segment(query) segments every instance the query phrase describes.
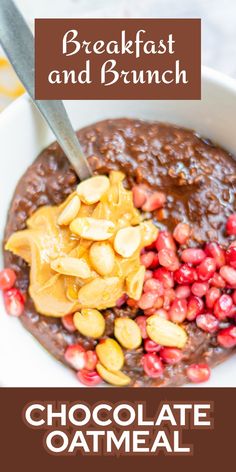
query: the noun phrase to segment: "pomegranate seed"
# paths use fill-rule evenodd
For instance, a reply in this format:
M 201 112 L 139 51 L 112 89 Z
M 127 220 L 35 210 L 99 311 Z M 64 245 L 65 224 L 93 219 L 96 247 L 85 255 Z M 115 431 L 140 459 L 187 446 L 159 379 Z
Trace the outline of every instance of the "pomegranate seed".
M 156 247 L 157 251 L 161 251 L 163 249 L 168 249 L 172 251 L 176 251 L 176 245 L 172 236 L 168 231 L 160 231 L 157 238 L 156 243 Z
M 190 296 L 191 292 L 190 287 L 187 285 L 179 285 L 175 290 L 176 299 L 177 298 L 182 299 L 186 299 Z
M 215 287 L 220 288 L 225 288 L 226 284 L 224 280 L 221 276 L 221 275 L 215 272 L 213 275 L 213 276 L 210 280 L 210 284 Z
M 137 208 L 141 208 L 144 204 L 147 198 L 147 189 L 146 189 L 140 185 L 136 185 L 132 188 L 133 200 L 134 206 Z
M 236 285 L 236 270 L 233 268 L 229 266 L 225 265 L 226 266 L 221 267 L 220 272 L 220 274 L 227 283 L 228 284 L 232 286 Z
M 158 309 L 162 308 L 164 302 L 164 298 L 159 296 L 158 297 L 155 302 L 154 305 L 155 310 Z
M 236 323 L 236 317 L 235 319 L 236 315 L 236 305 L 233 305 L 228 315 L 228 317 L 233 318 L 234 318 L 234 319 Z
M 157 310 L 156 309 L 155 314 L 158 316 L 165 319 L 169 320 L 169 315 L 167 311 L 165 309 L 161 308 Z
M 218 300 L 221 295 L 221 290 L 220 292 L 219 288 L 213 287 L 211 287 L 207 293 L 206 296 L 206 304 L 207 308 L 212 309 L 214 305 L 217 300 Z
M 151 308 L 144 310 L 144 315 L 147 317 L 153 315 L 155 313 L 156 309 L 154 308 L 155 307 Z
M 186 264 L 182 264 L 179 269 L 175 272 L 174 276 L 174 280 L 180 285 L 189 284 L 193 283 L 197 278 L 196 271 L 195 269 Z
M 71 332 L 71 333 L 76 331 L 76 328 L 74 324 L 73 319 L 74 315 L 73 314 L 69 314 L 64 316 L 61 318 L 62 323 L 64 327 L 67 331 Z
M 161 359 L 168 364 L 173 365 L 181 361 L 183 357 L 183 351 L 177 348 L 166 347 L 162 347 L 164 348 L 161 348 L 160 355 Z
M 176 299 L 172 304 L 169 311 L 170 320 L 176 323 L 181 323 L 185 320 L 187 313 L 187 304 L 186 300 L 180 299 Z
M 136 308 L 138 303 L 137 301 L 131 298 L 128 298 L 126 303 L 127 303 L 128 306 L 132 308 Z
M 139 301 L 138 300 L 138 305 L 142 310 L 146 310 L 153 307 L 158 297 L 159 296 L 155 293 L 151 292 L 145 292 L 147 293 L 143 293 Z
M 77 372 L 77 377 L 80 382 L 87 386 L 95 386 L 99 384 L 102 380 L 98 373 L 95 370 L 93 371 L 85 369 L 83 369 Z
M 158 352 L 161 348 L 162 347 L 150 339 L 149 338 L 144 340 L 144 350 L 147 352 Z
M 14 271 L 13 270 L 9 268 L 6 268 L 1 271 L 0 272 L 0 290 L 7 290 L 12 288 L 15 283 L 16 279 L 16 275 Z
M 176 241 L 181 245 L 186 244 L 190 236 L 191 232 L 190 226 L 188 224 L 184 223 L 179 223 L 175 228 L 173 232 L 173 236 Z
M 225 263 L 225 252 L 220 246 L 217 242 L 211 242 L 205 245 L 205 253 L 209 256 L 213 258 L 215 261 L 217 269 L 218 268 L 222 267 Z
M 179 261 L 174 251 L 169 249 L 162 249 L 158 252 L 159 264 L 167 268 L 172 271 L 174 271 L 178 269 L 180 264 L 179 265 Z
M 219 322 L 217 318 L 211 314 L 205 313 L 206 314 L 201 314 L 197 316 L 196 321 L 197 326 L 202 330 L 209 333 L 213 333 L 217 330 L 219 326 Z
M 93 371 L 96 367 L 98 360 L 97 356 L 95 352 L 96 351 L 89 350 L 85 352 L 85 369 Z
M 223 320 L 227 317 L 231 310 L 233 305 L 233 301 L 230 295 L 224 294 L 220 296 L 220 298 L 215 302 L 214 309 L 214 314 L 218 319 Z
M 210 369 L 208 365 L 203 363 L 201 364 L 192 364 L 187 368 L 187 372 L 186 373 L 189 380 L 194 383 L 199 383 L 207 381 L 210 377 Z
M 149 279 L 144 283 L 144 287 L 143 288 L 144 292 L 150 292 L 148 291 L 154 292 L 158 294 L 158 296 L 162 296 L 164 293 L 164 288 L 162 284 L 159 280 L 152 278 L 150 279 Z
M 146 270 L 145 272 L 144 281 L 151 279 L 153 276 L 153 272 L 150 270 Z
M 150 264 L 149 268 L 153 270 L 154 269 L 156 269 L 159 264 L 158 254 L 155 253 L 153 257 L 152 263 Z
M 227 264 L 236 269 L 236 246 L 231 246 L 233 247 L 229 247 L 226 252 L 226 260 Z
M 154 258 L 156 255 L 152 250 L 141 255 L 140 260 L 142 265 L 143 265 L 147 268 L 148 268 L 152 265 Z
M 147 246 L 145 246 L 145 250 L 149 251 L 150 250 L 156 250 L 156 241 L 154 241 L 154 242 Z
M 147 375 L 152 378 L 157 378 L 161 376 L 163 372 L 163 365 L 160 359 L 157 355 L 156 353 L 146 353 L 142 358 L 142 362 L 144 370 Z
M 128 296 L 125 294 L 124 294 L 117 300 L 116 305 L 118 308 L 119 308 L 125 304 L 127 300 Z
M 15 288 L 10 288 L 12 289 L 5 290 L 4 293 L 4 301 L 6 310 L 9 315 L 17 317 L 21 316 L 24 310 L 24 305 L 25 301 L 23 296 L 19 290 Z
M 163 207 L 165 205 L 166 201 L 166 195 L 162 192 L 155 192 L 148 196 L 145 202 L 142 206 L 142 210 L 144 211 L 151 212 Z
M 154 278 L 159 280 L 162 284 L 165 289 L 172 288 L 174 287 L 174 282 L 173 273 L 168 270 L 165 268 L 159 268 L 153 272 L 153 276 Z
M 236 235 L 236 214 L 232 214 L 228 219 L 226 223 L 226 230 L 229 235 Z
M 142 338 L 145 339 L 148 337 L 146 329 L 146 317 L 144 316 L 139 316 L 137 317 L 136 317 L 135 321 L 138 325 L 140 329 Z
M 205 253 L 202 249 L 193 248 L 189 248 L 182 251 L 181 258 L 185 263 L 190 263 L 194 265 L 198 265 L 199 264 L 206 258 L 206 254 Z
M 220 331 L 217 337 L 217 342 L 218 340 L 219 345 L 225 348 L 232 348 L 236 346 L 236 326 L 231 326 L 229 327 L 224 329 Z
M 163 308 L 167 310 L 169 310 L 170 307 L 172 303 L 175 299 L 175 293 L 174 289 L 165 289 L 164 294 Z
M 189 301 L 188 303 L 187 312 L 187 317 L 188 321 L 192 321 L 203 311 L 204 307 L 204 303 L 202 299 L 198 297 L 194 296 L 192 296 Z
M 207 292 L 209 288 L 209 284 L 206 282 L 196 282 L 192 285 L 191 290 L 193 294 L 194 295 L 199 297 L 203 297 Z
M 79 344 L 76 344 L 68 346 L 64 354 L 65 360 L 76 370 L 84 369 L 86 361 L 86 356 L 85 349 Z
M 207 258 L 203 260 L 197 268 L 197 272 L 199 280 L 204 281 L 206 281 L 210 279 L 213 275 L 216 270 L 216 263 L 214 259 L 209 257 L 207 257 Z

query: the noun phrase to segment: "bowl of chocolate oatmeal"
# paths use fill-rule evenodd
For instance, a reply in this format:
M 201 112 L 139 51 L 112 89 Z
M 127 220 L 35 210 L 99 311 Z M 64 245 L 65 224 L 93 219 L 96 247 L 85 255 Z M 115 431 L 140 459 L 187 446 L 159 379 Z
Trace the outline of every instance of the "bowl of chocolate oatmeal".
M 169 387 L 186 385 L 209 386 L 235 386 L 236 310 L 236 136 L 234 130 L 234 118 L 236 110 L 236 86 L 234 81 L 208 69 L 203 69 L 202 101 L 120 101 L 66 102 L 67 109 L 93 172 L 93 177 L 80 183 L 62 151 L 26 95 L 13 104 L 0 116 L 0 134 L 3 155 L 1 180 L 2 198 L 1 212 L 2 264 L 0 282 L 2 308 L 0 349 L 4 359 L 0 380 L 5 386 L 58 386 Z

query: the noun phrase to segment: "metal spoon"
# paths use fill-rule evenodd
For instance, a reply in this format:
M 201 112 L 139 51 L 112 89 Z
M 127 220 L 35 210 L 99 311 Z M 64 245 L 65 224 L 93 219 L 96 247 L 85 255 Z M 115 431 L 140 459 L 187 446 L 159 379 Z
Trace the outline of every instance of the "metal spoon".
M 36 106 L 44 117 L 54 134 L 57 140 L 80 179 L 83 180 L 91 176 L 92 172 L 88 163 L 84 155 L 80 144 L 74 131 L 62 101 L 56 100 L 34 100 L 34 38 L 26 22 L 12 0 L 0 0 L 0 42 L 8 57 L 20 80 Z

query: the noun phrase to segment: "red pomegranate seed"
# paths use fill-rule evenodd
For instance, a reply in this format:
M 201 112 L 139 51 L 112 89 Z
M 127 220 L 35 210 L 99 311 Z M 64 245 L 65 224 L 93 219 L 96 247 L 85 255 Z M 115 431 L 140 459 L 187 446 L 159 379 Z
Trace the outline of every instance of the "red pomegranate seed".
M 64 327 L 67 331 L 71 332 L 71 333 L 76 331 L 76 327 L 75 327 L 73 319 L 74 315 L 73 314 L 69 314 L 64 316 L 61 318 L 62 323 Z
M 97 356 L 95 352 L 96 351 L 89 350 L 85 352 L 85 369 L 93 371 L 96 367 L 98 360 Z
M 151 378 L 157 378 L 161 376 L 163 372 L 163 366 L 162 362 L 156 353 L 146 353 L 142 358 L 142 363 L 145 373 Z
M 165 309 L 161 308 L 157 310 L 156 309 L 155 314 L 158 316 L 165 319 L 169 320 L 169 315 L 167 311 Z
M 168 249 L 172 251 L 176 251 L 176 245 L 172 236 L 168 231 L 160 231 L 157 238 L 156 243 L 156 247 L 157 251 L 161 251 L 163 249 Z
M 144 204 L 147 198 L 147 189 L 140 185 L 136 185 L 132 188 L 133 198 L 133 202 L 135 207 L 137 208 L 141 208 Z
M 224 280 L 221 276 L 221 275 L 215 272 L 213 275 L 213 276 L 210 280 L 210 284 L 215 287 L 220 288 L 225 288 L 226 284 Z
M 199 297 L 203 297 L 207 292 L 209 288 L 209 284 L 206 282 L 196 282 L 192 284 L 191 290 L 193 294 L 194 295 Z
M 156 241 L 154 241 L 154 242 L 147 246 L 145 246 L 145 250 L 149 251 L 149 250 L 153 251 L 154 250 L 155 252 L 156 248 Z
M 205 252 L 201 249 L 193 248 L 189 248 L 182 251 L 181 258 L 185 263 L 190 263 L 194 265 L 200 264 L 206 257 L 206 256 Z
M 158 254 L 156 252 L 153 257 L 153 259 L 149 267 L 149 269 L 153 269 L 152 270 L 156 269 L 159 264 Z
M 21 316 L 24 310 L 24 305 L 25 301 L 23 296 L 19 290 L 15 288 L 10 288 L 12 289 L 6 290 L 3 292 L 4 302 L 6 310 L 9 315 L 17 317 Z
M 180 264 L 179 265 L 179 261 L 174 251 L 169 249 L 162 249 L 158 252 L 159 264 L 167 268 L 172 271 L 174 271 L 178 269 Z
M 176 299 L 177 298 L 182 299 L 186 299 L 190 296 L 191 292 L 190 287 L 187 285 L 179 285 L 175 290 Z
M 145 339 L 148 337 L 146 329 L 146 317 L 144 316 L 139 316 L 135 318 L 135 322 L 137 323 L 140 329 L 142 338 Z
M 92 387 L 98 385 L 102 380 L 98 373 L 95 370 L 93 371 L 85 369 L 83 369 L 77 372 L 77 377 L 80 382 L 87 386 L 91 386 Z
M 162 192 L 155 192 L 148 196 L 145 202 L 142 206 L 142 210 L 144 211 L 151 212 L 161 208 L 165 205 L 166 201 L 166 195 Z
M 138 304 L 139 303 L 135 300 L 131 298 L 128 298 L 126 302 L 127 305 L 132 308 L 136 308 Z
M 232 214 L 228 219 L 226 223 L 226 230 L 229 235 L 236 235 L 236 214 Z
M 160 356 L 163 361 L 168 364 L 172 365 L 176 364 L 182 360 L 183 356 L 183 351 L 177 348 L 166 347 L 162 347 L 160 351 Z
M 217 337 L 217 342 L 218 340 L 219 345 L 225 348 L 232 348 L 236 346 L 236 326 L 231 326 L 229 327 L 224 329 L 220 331 Z
M 194 296 L 192 296 L 189 301 L 188 304 L 187 310 L 187 314 L 186 319 L 187 317 L 188 321 L 193 321 L 199 314 L 203 312 L 204 308 L 204 303 L 202 299 L 198 297 Z
M 221 267 L 220 272 L 220 274 L 227 283 L 228 284 L 232 286 L 236 285 L 236 271 L 233 267 L 225 265 L 226 266 Z
M 148 317 L 154 314 L 156 310 L 154 307 L 152 308 L 151 308 L 144 310 L 144 314 L 147 318 Z
M 164 294 L 163 308 L 168 311 L 172 303 L 175 299 L 175 293 L 174 289 L 165 289 Z
M 236 247 L 235 245 L 233 246 L 228 248 L 226 252 L 226 260 L 227 264 L 236 269 Z
M 7 290 L 12 288 L 15 283 L 16 279 L 16 275 L 14 271 L 13 270 L 9 268 L 6 268 L 1 271 L 0 272 L 0 290 Z
M 79 344 L 76 344 L 68 346 L 64 354 L 65 360 L 76 370 L 84 369 L 86 361 L 86 356 L 85 349 Z
M 139 301 L 138 300 L 138 305 L 142 310 L 146 310 L 153 307 L 158 297 L 159 296 L 155 293 L 153 292 L 145 292 L 147 293 L 143 293 Z
M 148 291 L 154 292 L 158 294 L 158 296 L 162 296 L 164 293 L 164 288 L 161 282 L 157 279 L 151 278 L 152 279 L 148 279 L 144 284 L 143 291 L 146 292 L 150 292 Z
M 144 281 L 151 279 L 153 276 L 153 272 L 150 270 L 146 270 L 145 272 Z
M 149 338 L 144 340 L 144 350 L 147 352 L 158 352 L 161 348 L 162 347 L 150 339 Z
M 154 304 L 155 311 L 157 309 L 158 309 L 162 308 L 164 301 L 164 297 L 161 297 L 159 295 Z
M 140 258 L 141 264 L 148 268 L 151 266 L 156 255 L 153 251 L 148 251 L 150 252 L 143 253 Z
M 165 268 L 159 268 L 153 272 L 153 276 L 154 278 L 159 280 L 162 284 L 165 289 L 172 288 L 174 287 L 174 282 L 173 273 L 168 270 Z
M 216 270 L 216 263 L 214 259 L 209 257 L 207 257 L 207 258 L 203 260 L 197 268 L 197 272 L 199 280 L 204 281 L 206 281 L 210 279 L 213 275 Z
M 169 311 L 170 320 L 176 323 L 181 323 L 185 320 L 187 313 L 187 301 L 183 299 L 176 299 L 172 304 Z
M 177 283 L 181 285 L 190 284 L 194 282 L 197 279 L 196 270 L 188 265 L 189 264 L 182 264 L 178 270 L 174 273 L 174 279 Z
M 201 314 L 197 316 L 196 321 L 197 326 L 202 330 L 209 333 L 213 333 L 217 330 L 219 326 L 219 322 L 217 318 L 211 314 L 205 313 L 206 314 Z
M 214 314 L 218 319 L 223 320 L 228 316 L 231 310 L 233 305 L 233 301 L 230 295 L 224 294 L 220 296 L 220 298 L 215 302 L 214 309 Z
M 205 247 L 205 252 L 206 254 L 214 259 L 216 263 L 216 267 L 218 268 L 222 267 L 225 263 L 225 252 L 220 245 L 216 242 L 209 242 L 211 243 L 207 243 Z
M 189 380 L 194 383 L 199 383 L 207 381 L 210 377 L 210 369 L 208 365 L 203 363 L 201 364 L 191 364 L 187 369 L 186 373 Z
M 182 245 L 186 244 L 190 236 L 191 232 L 190 226 L 188 224 L 184 223 L 179 223 L 175 228 L 173 232 L 173 236 L 176 241 L 181 245 Z
M 213 287 L 212 286 L 206 294 L 206 304 L 207 308 L 212 309 L 216 301 L 220 298 L 221 294 L 221 290 L 220 292 L 219 288 Z

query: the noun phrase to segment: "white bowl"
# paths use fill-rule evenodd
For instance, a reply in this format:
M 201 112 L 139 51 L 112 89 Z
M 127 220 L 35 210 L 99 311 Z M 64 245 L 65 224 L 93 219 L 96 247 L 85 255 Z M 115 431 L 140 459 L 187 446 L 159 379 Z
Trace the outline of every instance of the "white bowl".
M 102 119 L 125 116 L 151 120 L 165 121 L 195 129 L 200 134 L 211 139 L 236 155 L 236 133 L 235 129 L 236 107 L 236 81 L 210 69 L 202 68 L 202 101 L 67 101 L 65 105 L 75 128 L 79 128 Z M 1 201 L 0 212 L 1 236 L 3 233 L 7 211 L 17 181 L 27 168 L 40 152 L 55 139 L 26 94 L 9 106 L 0 116 L 0 135 L 1 155 L 0 194 Z M 19 321 L 6 315 L 0 299 L 0 384 L 4 386 L 17 387 L 78 387 L 78 382 L 72 372 L 58 362 L 46 352 L 34 338 L 22 327 Z M 213 370 L 210 381 L 200 386 L 207 386 L 236 387 L 236 360 L 234 355 L 224 363 Z

